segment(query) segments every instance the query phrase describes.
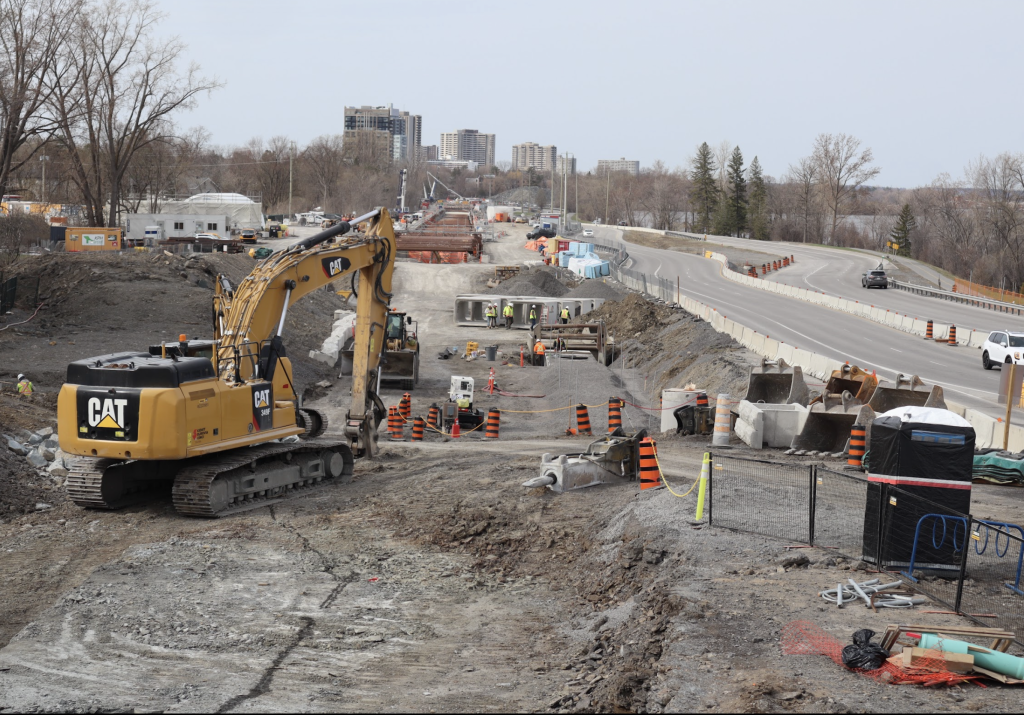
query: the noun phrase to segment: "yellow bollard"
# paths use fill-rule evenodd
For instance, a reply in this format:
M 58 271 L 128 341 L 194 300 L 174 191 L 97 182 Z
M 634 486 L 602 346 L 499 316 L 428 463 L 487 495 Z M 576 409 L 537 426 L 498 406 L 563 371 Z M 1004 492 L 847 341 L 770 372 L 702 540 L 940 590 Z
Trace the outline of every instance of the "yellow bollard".
M 704 456 L 700 477 L 699 489 L 696 512 L 695 521 L 700 521 L 703 515 L 706 491 L 710 465 L 710 454 L 706 452 Z

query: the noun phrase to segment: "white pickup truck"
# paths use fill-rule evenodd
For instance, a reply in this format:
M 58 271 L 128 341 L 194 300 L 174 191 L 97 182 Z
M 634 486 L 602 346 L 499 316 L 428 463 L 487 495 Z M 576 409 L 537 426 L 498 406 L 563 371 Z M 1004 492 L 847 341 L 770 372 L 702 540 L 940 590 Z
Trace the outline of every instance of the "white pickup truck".
M 301 213 L 297 213 L 294 215 L 299 226 L 314 225 L 319 226 L 323 219 L 325 212 L 317 210 Z

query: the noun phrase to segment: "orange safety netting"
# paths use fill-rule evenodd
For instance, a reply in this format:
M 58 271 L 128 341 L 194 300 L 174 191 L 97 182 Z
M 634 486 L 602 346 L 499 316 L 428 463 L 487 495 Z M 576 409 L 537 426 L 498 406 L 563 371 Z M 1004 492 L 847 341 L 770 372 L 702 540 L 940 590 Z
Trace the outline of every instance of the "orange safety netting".
M 887 661 L 879 668 L 871 671 L 847 668 L 842 661 L 843 644 L 813 623 L 805 621 L 795 621 L 786 625 L 781 632 L 781 644 L 783 653 L 787 655 L 824 655 L 845 669 L 889 684 L 914 684 L 928 686 L 943 684 L 954 684 L 976 680 L 980 677 L 975 674 L 950 672 L 946 669 L 945 662 L 940 653 L 936 652 L 937 658 L 918 659 L 915 663 L 915 667 L 901 667 Z
M 408 251 L 409 257 L 424 263 L 440 263 L 451 264 L 464 263 L 468 262 L 468 253 L 464 252 L 423 251 Z

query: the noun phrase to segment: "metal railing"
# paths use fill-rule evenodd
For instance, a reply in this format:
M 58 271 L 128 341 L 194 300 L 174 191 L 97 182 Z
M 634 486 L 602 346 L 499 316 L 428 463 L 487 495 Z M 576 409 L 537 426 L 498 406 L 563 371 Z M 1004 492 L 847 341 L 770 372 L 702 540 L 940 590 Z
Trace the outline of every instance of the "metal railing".
M 900 281 L 890 278 L 888 286 L 916 294 L 983 308 L 1014 315 L 1024 315 L 1024 306 L 1018 304 L 1008 303 L 992 299 L 950 291 Z

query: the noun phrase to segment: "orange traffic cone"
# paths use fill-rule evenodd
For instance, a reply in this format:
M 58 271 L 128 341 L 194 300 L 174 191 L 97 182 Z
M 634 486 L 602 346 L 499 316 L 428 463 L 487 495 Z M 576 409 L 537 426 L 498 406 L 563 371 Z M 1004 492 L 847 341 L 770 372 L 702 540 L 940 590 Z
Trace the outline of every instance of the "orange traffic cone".
M 452 438 L 460 438 L 460 429 L 458 419 L 456 419 L 452 426 L 451 435 Z

